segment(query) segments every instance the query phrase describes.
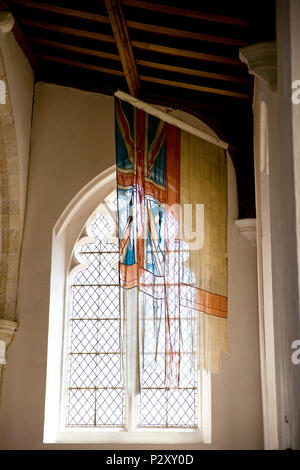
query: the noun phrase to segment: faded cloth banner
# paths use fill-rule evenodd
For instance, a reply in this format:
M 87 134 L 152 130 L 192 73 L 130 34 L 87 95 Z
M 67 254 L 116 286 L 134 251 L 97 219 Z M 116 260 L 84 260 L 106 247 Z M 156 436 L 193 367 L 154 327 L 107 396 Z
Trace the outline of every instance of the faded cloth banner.
M 119 271 L 120 275 L 120 304 L 122 323 L 121 333 L 122 347 L 127 351 L 126 378 L 129 393 L 139 393 L 146 354 L 164 354 L 165 387 L 180 387 L 183 366 L 181 362 L 182 350 L 197 351 L 198 368 L 213 372 L 220 371 L 220 350 L 227 351 L 227 260 L 227 164 L 225 151 L 218 147 L 186 132 L 123 101 L 115 99 L 117 182 L 118 232 L 120 247 Z

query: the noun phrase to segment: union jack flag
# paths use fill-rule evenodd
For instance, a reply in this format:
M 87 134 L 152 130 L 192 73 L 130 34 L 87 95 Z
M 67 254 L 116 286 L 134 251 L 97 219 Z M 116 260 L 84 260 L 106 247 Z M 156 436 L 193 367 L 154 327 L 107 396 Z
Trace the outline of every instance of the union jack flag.
M 141 276 L 141 272 L 145 270 L 156 276 L 163 276 L 161 265 L 167 236 L 167 227 L 164 223 L 165 207 L 179 203 L 179 144 L 180 134 L 179 129 L 117 99 L 116 107 L 117 178 L 119 219 L 120 259 L 121 265 L 134 267 L 130 275 L 127 274 L 127 286 L 132 287 Z

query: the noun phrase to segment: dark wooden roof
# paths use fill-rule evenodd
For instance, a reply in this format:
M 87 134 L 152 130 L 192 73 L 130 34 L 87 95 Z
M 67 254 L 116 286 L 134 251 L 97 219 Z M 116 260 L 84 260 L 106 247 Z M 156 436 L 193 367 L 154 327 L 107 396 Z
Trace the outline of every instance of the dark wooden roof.
M 221 138 L 229 142 L 238 180 L 240 217 L 251 217 L 255 215 L 252 137 L 252 108 L 253 78 L 248 74 L 247 67 L 239 59 L 239 48 L 257 42 L 275 40 L 274 2 L 270 0 L 234 1 L 153 0 L 149 1 L 137 0 L 73 0 L 61 1 L 9 0 L 1 3 L 3 9 L 10 9 L 16 20 L 15 35 L 30 61 L 38 80 L 99 92 L 111 95 L 118 89 L 129 92 L 143 100 L 182 109 L 199 117 L 212 127 Z

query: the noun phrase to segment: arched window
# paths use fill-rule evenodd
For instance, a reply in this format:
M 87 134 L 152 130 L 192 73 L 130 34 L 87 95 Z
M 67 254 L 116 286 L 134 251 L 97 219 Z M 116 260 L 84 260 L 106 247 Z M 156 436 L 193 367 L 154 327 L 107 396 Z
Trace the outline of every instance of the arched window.
M 145 332 L 142 362 L 141 392 L 136 396 L 127 392 L 125 377 L 127 368 L 137 360 L 136 354 L 128 345 L 131 341 L 131 325 L 127 315 L 121 319 L 120 310 L 118 257 L 119 249 L 115 220 L 117 212 L 115 190 L 110 190 L 114 184 L 115 168 L 108 177 L 110 183 L 102 186 L 102 202 L 91 212 L 91 206 L 97 200 L 96 189 L 101 183 L 100 177 L 96 186 L 90 185 L 87 192 L 94 193 L 90 196 L 80 194 L 60 220 L 54 234 L 52 272 L 52 307 L 50 311 L 46 406 L 44 442 L 150 442 L 173 443 L 210 442 L 210 377 L 208 373 L 200 372 L 196 360 L 199 346 L 196 313 L 181 312 L 181 330 L 173 333 L 181 335 L 181 380 L 179 388 L 165 386 L 164 348 L 167 325 L 162 321 L 157 332 L 153 330 L 153 305 L 146 314 L 143 326 Z M 174 271 L 183 269 L 182 260 L 173 252 Z M 60 317 L 58 305 L 61 301 L 65 303 Z M 190 281 L 194 273 L 184 272 Z M 57 379 L 57 370 L 61 370 L 61 380 Z M 174 285 L 174 302 L 176 303 L 176 285 Z M 180 252 L 189 255 L 187 247 Z

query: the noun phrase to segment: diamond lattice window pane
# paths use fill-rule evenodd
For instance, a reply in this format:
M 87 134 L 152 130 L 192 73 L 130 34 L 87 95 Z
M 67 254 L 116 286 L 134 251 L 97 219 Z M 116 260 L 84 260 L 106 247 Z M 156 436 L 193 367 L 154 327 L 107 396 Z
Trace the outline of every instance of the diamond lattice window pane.
M 98 356 L 98 368 L 97 381 L 100 387 L 121 387 L 121 359 L 119 354 L 104 354 Z
M 103 213 L 99 213 L 95 218 L 91 226 L 91 231 L 93 235 L 97 240 L 104 241 L 109 236 L 111 232 L 111 228 L 109 223 L 107 219 Z
M 115 389 L 105 389 L 103 390 L 97 390 L 97 412 L 96 416 L 97 422 L 95 423 L 99 426 L 124 426 L 124 395 L 123 390 Z
M 118 253 L 101 253 L 100 256 L 100 261 L 99 284 L 118 284 L 119 280 L 118 264 L 118 260 L 119 256 Z
M 98 326 L 98 322 L 94 320 L 72 320 L 72 352 L 97 352 L 97 346 L 98 342 L 97 340 Z
M 92 286 L 72 286 L 72 311 L 71 316 L 74 318 L 93 318 L 98 317 L 99 311 L 99 288 Z
M 165 366 L 164 355 L 160 354 L 155 357 L 155 353 L 150 354 L 146 354 L 144 358 L 144 368 L 142 378 L 142 388 L 160 387 L 164 387 L 165 383 Z
M 86 255 L 86 262 L 88 266 L 80 271 L 75 275 L 73 283 L 76 284 L 82 285 L 86 284 L 89 285 L 93 284 L 98 285 L 100 281 L 100 265 L 99 261 L 100 253 L 90 253 Z
M 72 354 L 70 360 L 70 378 L 69 383 L 70 387 L 75 388 L 88 388 L 96 386 L 97 372 L 97 356 L 93 354 Z
M 140 397 L 140 415 L 139 426 L 145 426 L 156 427 L 158 426 L 162 427 L 167 425 L 167 412 L 166 414 L 167 406 L 167 394 L 166 390 L 157 390 L 148 389 L 144 390 L 142 389 Z
M 93 426 L 95 419 L 95 393 L 93 390 L 89 390 L 71 389 L 69 392 L 68 424 L 70 426 Z
M 114 252 L 119 253 L 119 249 L 118 244 L 111 242 L 109 242 L 101 241 L 101 252 Z
M 119 286 L 101 286 L 99 289 L 99 303 L 100 317 L 109 318 L 118 318 L 118 320 L 120 316 L 119 307 Z
M 119 330 L 120 326 L 119 320 L 104 320 L 99 322 L 99 346 L 98 344 L 99 351 L 108 352 L 118 352 L 120 349 L 120 343 L 119 338 L 120 334 Z
M 95 240 L 95 242 L 86 243 L 79 247 L 79 253 L 82 254 L 86 252 L 90 252 L 92 253 L 101 251 L 101 242 Z
M 186 389 L 180 390 L 168 390 L 168 426 L 181 426 L 185 427 L 190 426 L 192 427 L 196 425 L 196 417 L 195 413 L 196 409 L 195 396 L 196 391 L 194 389 L 190 390 Z

